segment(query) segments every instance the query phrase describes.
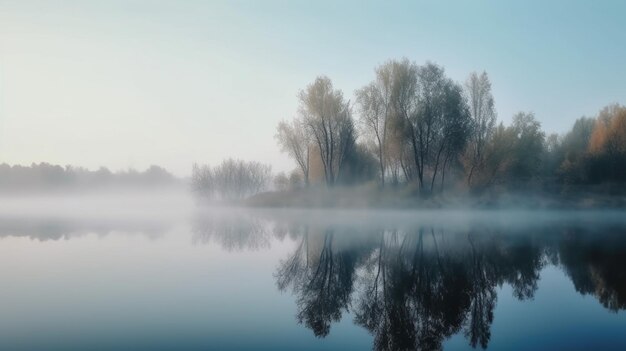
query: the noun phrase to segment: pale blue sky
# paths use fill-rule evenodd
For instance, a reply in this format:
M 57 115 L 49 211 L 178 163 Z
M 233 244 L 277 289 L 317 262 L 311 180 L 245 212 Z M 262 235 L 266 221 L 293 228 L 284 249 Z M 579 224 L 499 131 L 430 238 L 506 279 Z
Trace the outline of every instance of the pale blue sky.
M 271 162 L 276 170 L 290 169 L 293 164 L 277 149 L 273 136 L 278 120 L 294 116 L 297 106 L 296 93 L 320 74 L 328 75 L 349 99 L 355 90 L 373 78 L 373 67 L 389 59 L 405 57 L 420 63 L 430 60 L 444 66 L 449 76 L 463 82 L 471 71 L 486 70 L 491 78 L 499 119 L 508 122 L 515 111 L 533 111 L 548 132 L 563 132 L 581 115 L 594 115 L 602 106 L 614 102 L 626 103 L 626 20 L 626 2 L 620 1 L 405 1 L 90 1 L 58 1 L 0 0 L 0 162 L 27 164 L 40 161 L 96 167 L 103 165 L 116 169 L 160 164 L 180 175 L 188 174 L 193 161 L 215 163 L 228 156 Z

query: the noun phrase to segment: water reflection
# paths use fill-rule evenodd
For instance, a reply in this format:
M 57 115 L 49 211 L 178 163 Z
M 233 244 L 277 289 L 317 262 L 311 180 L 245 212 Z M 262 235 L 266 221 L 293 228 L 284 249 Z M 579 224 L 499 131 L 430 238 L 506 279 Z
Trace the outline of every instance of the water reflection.
M 579 230 L 565 233 L 563 240 L 559 244 L 560 261 L 563 268 L 574 284 L 575 289 L 582 294 L 595 296 L 605 308 L 615 312 L 626 309 L 626 239 L 623 231 L 614 227 L 612 232 L 599 239 L 597 233 L 590 233 Z
M 297 296 L 298 311 L 297 316 L 298 321 L 314 331 L 316 336 L 326 336 L 329 332 L 331 323 L 340 320 L 343 311 L 348 308 L 354 289 L 357 268 L 362 266 L 371 250 L 369 245 L 351 245 L 336 238 L 335 231 L 328 229 L 317 235 L 310 235 L 308 228 L 305 228 L 300 242 L 293 255 L 281 263 L 276 274 L 277 283 L 280 290 L 285 290 L 290 285 Z
M 45 241 L 54 241 L 62 239 L 67 240 L 71 238 L 80 237 L 89 234 L 95 234 L 99 236 L 105 236 L 113 232 L 137 233 L 153 239 L 160 237 L 171 228 L 172 224 L 165 221 L 134 219 L 130 218 L 124 219 L 94 219 L 58 218 L 52 217 L 48 218 L 16 217 L 0 217 L 0 238 L 9 237 L 25 237 L 32 240 Z
M 192 226 L 192 242 L 195 244 L 207 244 L 213 242 L 217 243 L 223 248 L 229 251 L 246 249 L 251 250 L 256 250 L 262 248 L 269 248 L 272 236 L 272 232 L 269 227 L 269 222 L 258 217 L 245 212 L 230 212 L 208 213 L 194 216 Z
M 372 348 L 376 350 L 426 350 L 443 348 L 451 337 L 465 346 L 478 348 L 499 347 L 502 331 L 497 322 L 512 316 L 501 308 L 513 299 L 530 305 L 544 285 L 541 275 L 549 268 L 557 267 L 572 284 L 557 286 L 558 294 L 575 291 L 599 301 L 594 311 L 611 316 L 626 309 L 626 223 L 620 216 L 572 214 L 441 213 L 290 211 L 256 211 L 228 210 L 196 213 L 189 222 L 173 223 L 160 219 L 18 218 L 0 217 L 0 237 L 23 237 L 38 241 L 69 240 L 91 233 L 107 237 L 105 242 L 85 240 L 85 247 L 78 240 L 62 245 L 46 245 L 17 239 L 20 249 L 35 247 L 41 253 L 50 252 L 56 263 L 47 280 L 39 276 L 37 289 L 26 283 L 31 275 L 12 270 L 16 256 L 5 256 L 5 281 L 14 281 L 17 287 L 5 294 L 9 300 L 39 290 L 72 287 L 77 290 L 76 296 L 66 302 L 68 312 L 93 307 L 90 302 L 74 305 L 76 298 L 100 296 L 100 301 L 140 304 L 147 295 L 146 309 L 134 314 L 130 312 L 118 320 L 140 326 L 143 314 L 157 322 L 166 321 L 190 329 L 199 329 L 188 345 L 207 345 L 206 328 L 213 330 L 212 338 L 224 334 L 223 348 L 238 349 L 228 337 L 230 331 L 241 327 L 252 339 L 256 330 L 265 333 L 265 319 L 258 325 L 247 325 L 240 319 L 254 311 L 263 317 L 274 310 L 288 315 L 276 326 L 276 346 L 285 340 L 325 349 L 329 340 L 339 321 L 347 322 L 351 329 L 372 334 Z M 80 274 L 84 251 L 99 258 L 87 262 L 85 268 L 98 267 L 93 283 L 86 285 L 93 273 Z M 118 233 L 137 233 L 156 239 L 146 246 L 143 241 L 116 240 Z M 31 322 L 46 318 L 39 310 L 56 304 L 44 303 L 33 309 Z M 307 328 L 308 339 L 293 336 L 291 328 Z M 31 267 L 30 273 L 42 273 L 38 260 L 27 261 Z M 161 314 L 149 314 L 157 306 L 174 306 Z M 607 318 L 599 321 L 612 326 L 621 326 Z M 279 291 L 294 297 L 294 301 L 278 296 Z M 93 332 L 106 340 L 110 334 Z M 49 312 L 49 320 L 56 320 L 57 314 Z M 120 323 L 120 336 L 128 326 Z M 258 312 L 260 304 L 267 308 L 265 313 Z M 187 299 L 193 303 L 171 303 Z M 225 315 L 233 316 L 227 326 Z M 108 284 L 95 285 L 101 279 Z M 18 310 L 12 318 L 21 318 Z M 29 300 L 21 309 L 32 305 Z M 265 295 L 259 293 L 265 285 Z M 519 328 L 527 326 L 521 320 Z
M 541 270 L 548 265 L 560 267 L 570 278 L 579 293 L 592 295 L 612 312 L 626 309 L 626 233 L 623 226 L 601 221 L 590 223 L 573 220 L 534 224 L 500 225 L 466 222 L 461 225 L 436 225 L 431 222 L 396 225 L 381 222 L 349 225 L 328 221 L 301 221 L 263 214 L 256 217 L 224 218 L 196 226 L 196 233 L 202 233 L 202 228 L 212 228 L 206 231 L 227 249 L 256 249 L 269 243 L 270 232 L 279 239 L 290 237 L 296 242 L 293 251 L 281 260 L 274 275 L 279 291 L 290 291 L 295 295 L 297 307 L 296 319 L 319 337 L 327 337 L 333 324 L 341 320 L 345 313 L 352 312 L 354 323 L 366 329 L 374 336 L 373 348 L 377 350 L 422 350 L 441 349 L 444 341 L 453 335 L 462 333 L 470 346 L 486 348 L 490 340 L 498 287 L 510 285 L 517 300 L 532 300 L 537 290 Z

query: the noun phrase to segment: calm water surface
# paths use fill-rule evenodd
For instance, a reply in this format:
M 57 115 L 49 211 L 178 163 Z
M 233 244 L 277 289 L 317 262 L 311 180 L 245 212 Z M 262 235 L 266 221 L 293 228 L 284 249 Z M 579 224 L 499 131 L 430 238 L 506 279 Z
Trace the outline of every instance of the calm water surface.
M 5 216 L 0 218 L 0 350 L 393 350 L 468 349 L 523 350 L 585 349 L 626 350 L 626 216 L 620 212 L 488 212 L 280 211 L 205 210 L 179 218 L 109 218 L 70 216 Z

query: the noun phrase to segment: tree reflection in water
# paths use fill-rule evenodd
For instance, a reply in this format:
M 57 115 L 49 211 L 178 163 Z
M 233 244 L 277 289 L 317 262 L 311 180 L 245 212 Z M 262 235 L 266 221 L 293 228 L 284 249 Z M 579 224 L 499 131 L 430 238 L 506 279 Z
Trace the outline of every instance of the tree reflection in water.
M 487 346 L 496 298 L 495 287 L 510 277 L 526 277 L 523 267 L 515 272 L 516 266 L 511 264 L 496 267 L 505 255 L 503 248 L 466 236 L 468 250 L 443 240 L 444 232 L 436 234 L 434 228 L 421 228 L 414 232 L 386 231 L 376 234 L 378 240 L 368 240 L 372 245 L 358 249 L 333 249 L 334 232 L 328 231 L 322 236 L 304 236 L 295 253 L 280 265 L 276 276 L 280 290 L 290 286 L 298 297 L 298 319 L 320 336 L 328 334 L 331 322 L 339 320 L 343 311 L 353 304 L 356 323 L 368 329 L 374 336 L 374 348 L 380 350 L 437 349 L 448 336 L 458 333 L 463 327 L 472 345 Z M 536 279 L 518 279 L 513 282 L 528 296 L 536 286 Z M 354 289 L 355 272 L 359 272 L 357 293 L 353 300 L 351 296 Z M 311 241 L 323 239 L 322 245 L 312 245 Z M 335 272 L 333 268 L 334 262 L 339 262 Z M 538 278 L 538 273 L 529 276 Z
M 597 233 L 591 233 L 580 231 L 569 232 L 567 236 L 561 241 L 559 249 L 562 266 L 573 282 L 576 290 L 582 294 L 589 294 L 595 296 L 605 308 L 615 312 L 626 309 L 626 240 L 618 228 L 613 228 L 611 232 L 615 234 L 607 236 L 604 240 L 598 240 Z
M 594 227 L 569 225 L 506 228 L 502 226 L 472 225 L 462 228 L 446 228 L 433 225 L 417 225 L 403 228 L 384 225 L 360 227 L 274 221 L 263 224 L 265 228 L 272 228 L 274 235 L 281 240 L 288 236 L 296 242 L 294 251 L 281 261 L 275 272 L 275 278 L 279 291 L 290 290 L 296 297 L 297 308 L 296 319 L 319 337 L 327 337 L 333 323 L 339 321 L 345 312 L 352 311 L 355 323 L 367 329 L 374 337 L 373 348 L 377 350 L 422 350 L 441 349 L 444 341 L 452 335 L 463 333 L 471 346 L 486 348 L 490 339 L 498 288 L 505 284 L 510 285 L 516 298 L 520 300 L 532 299 L 537 289 L 541 270 L 548 264 L 559 265 L 572 280 L 578 293 L 594 295 L 606 308 L 615 311 L 626 309 L 626 238 L 622 227 Z M 269 242 L 267 231 L 255 229 L 247 234 L 231 236 L 232 230 L 210 230 L 230 238 L 217 240 L 230 249 L 258 248 L 258 242 Z M 237 228 L 257 228 L 238 217 Z M 240 240 L 235 246 L 227 240 Z
M 262 248 L 270 248 L 271 230 L 268 229 L 268 223 L 260 218 L 243 213 L 237 212 L 229 212 L 210 215 L 198 215 L 194 217 L 192 224 L 192 240 L 194 244 L 206 244 L 212 241 L 216 242 L 228 251 L 248 249 L 249 250 L 256 250 Z

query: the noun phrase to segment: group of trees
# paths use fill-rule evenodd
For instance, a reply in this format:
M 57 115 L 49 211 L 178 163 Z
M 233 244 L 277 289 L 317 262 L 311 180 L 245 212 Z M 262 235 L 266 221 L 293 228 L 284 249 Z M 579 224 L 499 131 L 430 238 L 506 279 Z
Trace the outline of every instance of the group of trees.
M 520 112 L 513 116 L 511 125 L 497 124 L 497 115 L 490 81 L 486 73 L 472 73 L 463 85 L 448 78 L 443 68 L 433 63 L 422 65 L 404 59 L 388 61 L 375 69 L 375 77 L 370 83 L 355 92 L 355 105 L 346 100 L 341 90 L 335 89 L 328 77 L 321 76 L 299 93 L 299 112 L 293 120 L 281 122 L 278 126 L 276 138 L 280 146 L 297 164 L 297 172 L 305 187 L 313 183 L 332 185 L 377 180 L 381 186 L 411 184 L 416 185 L 423 196 L 442 192 L 445 186 L 463 187 L 472 191 L 483 190 L 495 185 L 517 185 L 521 182 L 589 183 L 626 181 L 626 108 L 616 105 L 604 109 L 597 118 L 582 118 L 576 122 L 571 132 L 563 136 L 545 134 L 533 113 Z M 358 119 L 353 118 L 353 108 L 358 112 Z
M 96 189 L 104 187 L 145 187 L 173 185 L 178 184 L 179 180 L 163 168 L 154 165 L 143 171 L 139 171 L 132 169 L 115 172 L 103 167 L 93 171 L 80 167 L 69 166 L 64 167 L 47 163 L 32 164 L 31 166 L 11 165 L 4 163 L 0 165 L 0 192 L 6 192 L 48 191 L 78 189 Z
M 423 66 L 419 66 L 406 60 L 391 61 L 376 69 L 376 76 L 375 80 L 357 92 L 357 104 L 359 108 L 361 124 L 366 143 L 374 145 L 376 158 L 378 159 L 380 182 L 384 187 L 386 174 L 390 173 L 392 182 L 397 184 L 402 176 L 408 182 L 416 182 L 422 193 L 433 193 L 438 176 L 442 185 L 445 179 L 445 173 L 466 142 L 471 124 L 470 112 L 460 86 L 445 76 L 443 69 L 435 64 L 429 63 Z
M 192 168 L 192 176 L 191 183 L 193 192 L 201 199 L 206 200 L 238 200 L 250 196 L 267 189 L 271 176 L 271 167 L 257 162 L 248 162 L 240 160 L 226 159 L 220 164 L 214 167 L 207 165 L 202 165 L 194 164 Z

